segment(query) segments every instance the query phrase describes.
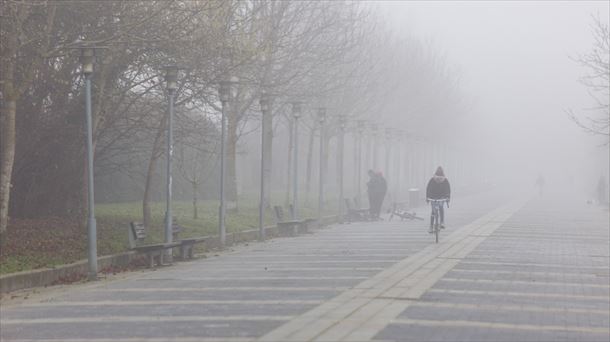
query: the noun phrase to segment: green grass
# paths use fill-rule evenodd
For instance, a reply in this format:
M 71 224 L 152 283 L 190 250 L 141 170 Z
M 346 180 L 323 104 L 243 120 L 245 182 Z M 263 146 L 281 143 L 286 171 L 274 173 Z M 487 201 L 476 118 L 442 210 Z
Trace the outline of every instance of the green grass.
M 23 220 L 16 222 L 14 227 L 9 226 L 8 238 L 2 241 L 2 252 L 0 260 L 0 274 L 5 274 L 45 267 L 51 267 L 74 262 L 86 258 L 86 225 L 69 219 L 50 218 L 37 220 Z M 114 254 L 128 250 L 128 226 L 131 221 L 142 221 L 142 202 L 132 202 L 96 204 L 97 234 L 98 256 Z M 192 202 L 182 201 L 173 201 L 172 211 L 177 223 L 185 229 L 179 234 L 181 238 L 211 235 L 218 235 L 218 200 L 209 200 L 198 203 L 198 218 L 194 220 Z M 258 228 L 258 205 L 257 200 L 240 200 L 238 209 L 227 209 L 226 228 L 228 233 Z M 165 202 L 153 202 L 151 206 L 151 222 L 145 243 L 163 242 Z M 301 217 L 316 217 L 318 211 L 314 208 L 301 207 L 299 211 Z M 275 215 L 272 209 L 267 209 L 265 213 L 265 226 L 275 224 Z

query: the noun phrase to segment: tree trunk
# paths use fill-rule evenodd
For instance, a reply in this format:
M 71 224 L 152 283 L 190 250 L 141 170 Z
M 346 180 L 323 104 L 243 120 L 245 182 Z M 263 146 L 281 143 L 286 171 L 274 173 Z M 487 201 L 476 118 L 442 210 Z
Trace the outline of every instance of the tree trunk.
M 14 162 L 15 152 L 15 131 L 16 109 L 16 101 L 13 99 L 8 99 L 4 101 L 4 107 L 0 118 L 1 148 L 0 199 L 0 235 L 4 235 L 7 229 L 8 223 L 8 215 L 11 185 L 11 179 Z M 10 82 L 8 79 L 6 82 Z
M 286 172 L 287 170 L 286 185 L 285 207 L 289 207 L 290 203 L 292 183 L 292 163 L 293 139 L 294 141 L 293 132 L 293 121 L 289 118 L 288 130 L 289 128 L 289 134 L 287 163 Z M 294 156 L 295 158 L 298 156 Z
M 227 142 L 226 159 L 226 195 L 227 200 L 237 203 L 237 182 L 236 167 L 238 131 L 238 124 L 236 108 L 238 106 L 229 106 L 229 110 L 227 112 Z M 237 208 L 236 204 L 234 208 Z
M 198 183 L 197 181 L 193 181 L 191 182 L 193 193 L 193 219 L 198 219 L 197 200 L 198 202 L 197 193 Z
M 273 120 L 272 115 L 267 115 L 263 117 L 265 121 L 263 124 L 263 134 L 265 134 L 265 144 L 263 147 L 265 151 L 265 169 L 264 167 L 265 187 L 264 192 L 265 206 L 267 208 L 271 208 L 271 190 L 272 168 L 272 160 L 273 132 L 273 127 L 272 129 Z
M 18 48 L 17 22 L 12 25 L 9 23 L 8 28 L 13 30 L 8 30 L 5 44 L 3 44 L 2 63 L 0 66 L 1 76 L 1 88 L 3 96 L 3 106 L 0 112 L 0 223 L 0 239 L 5 234 L 8 224 L 9 206 L 11 187 L 12 174 L 14 163 L 16 143 L 15 138 L 16 110 L 18 97 L 15 82 L 16 57 Z M 7 11 L 6 16 L 13 16 L 16 18 L 22 18 L 25 16 Z M 26 10 L 22 7 L 19 12 Z
M 315 133 L 315 128 L 312 128 L 310 131 L 308 146 L 307 162 L 306 179 L 306 190 L 305 203 L 309 203 L 309 197 L 311 185 L 312 168 L 313 158 L 313 152 Z
M 150 199 L 151 195 L 151 188 L 152 180 L 156 166 L 156 162 L 161 155 L 160 149 L 161 145 L 161 139 L 163 135 L 165 127 L 166 120 L 162 118 L 160 123 L 156 134 L 150 159 L 148 164 L 142 206 L 143 204 L 143 223 L 146 227 L 150 227 L 151 217 Z

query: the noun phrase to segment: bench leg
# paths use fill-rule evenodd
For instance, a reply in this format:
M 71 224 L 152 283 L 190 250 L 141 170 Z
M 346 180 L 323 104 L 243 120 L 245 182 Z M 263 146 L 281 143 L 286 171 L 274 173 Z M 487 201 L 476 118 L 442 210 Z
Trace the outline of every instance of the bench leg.
M 193 247 L 186 245 L 184 245 L 180 247 L 180 256 L 182 260 L 186 260 L 190 255 L 190 249 Z

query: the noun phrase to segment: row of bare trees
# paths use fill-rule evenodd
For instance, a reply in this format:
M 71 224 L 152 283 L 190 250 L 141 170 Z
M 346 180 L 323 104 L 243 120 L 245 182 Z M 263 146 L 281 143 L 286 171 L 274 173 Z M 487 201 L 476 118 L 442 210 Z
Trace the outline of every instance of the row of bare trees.
M 165 96 L 160 75 L 163 65 L 174 63 L 183 67 L 176 101 L 178 162 L 183 178 L 193 189 L 193 199 L 196 205 L 198 190 L 216 169 L 220 106 L 217 89 L 221 79 L 233 74 L 239 79 L 228 110 L 227 172 L 228 200 L 237 201 L 237 158 L 241 136 L 260 127 L 258 101 L 262 89 L 274 96 L 270 128 L 283 129 L 290 101 L 303 101 L 311 107 L 325 106 L 334 113 L 355 117 L 375 117 L 404 122 L 414 115 L 438 114 L 455 105 L 458 94 L 454 75 L 447 72 L 445 63 L 414 38 L 400 39 L 384 28 L 376 14 L 362 3 L 349 1 L 283 1 L 261 0 L 235 1 L 137 0 L 96 1 L 6 0 L 0 3 L 1 124 L 0 233 L 6 232 L 9 217 L 32 217 L 54 215 L 82 215 L 86 204 L 82 83 L 75 48 L 83 41 L 107 47 L 97 59 L 94 77 L 93 122 L 96 178 L 122 174 L 133 180 L 143 201 L 144 221 L 149 222 L 157 165 L 163 155 L 166 124 Z M 274 133 L 270 130 L 266 154 L 271 162 Z M 312 137 L 316 129 L 315 121 L 305 121 Z M 417 109 L 407 108 L 407 104 L 419 104 Z
M 580 79 L 581 84 L 586 88 L 593 102 L 592 106 L 586 109 L 586 113 L 577 113 L 572 110 L 568 110 L 567 112 L 572 121 L 586 132 L 593 135 L 600 136 L 604 138 L 603 144 L 607 146 L 610 144 L 610 33 L 608 23 L 603 22 L 599 16 L 592 16 L 592 22 L 591 26 L 594 43 L 590 51 L 573 59 L 586 70 L 584 75 Z

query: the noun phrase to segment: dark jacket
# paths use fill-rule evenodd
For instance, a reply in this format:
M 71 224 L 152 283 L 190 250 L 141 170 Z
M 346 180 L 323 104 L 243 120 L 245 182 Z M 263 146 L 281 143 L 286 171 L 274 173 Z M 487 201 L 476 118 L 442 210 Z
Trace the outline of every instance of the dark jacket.
M 426 193 L 426 197 L 432 199 L 449 199 L 451 194 L 450 186 L 449 182 L 446 177 L 442 176 L 434 175 L 430 180 L 427 186 Z
M 367 184 L 367 191 L 369 195 L 374 196 L 381 196 L 381 197 L 385 196 L 385 195 L 387 191 L 387 184 L 385 178 L 377 174 L 373 175 Z

